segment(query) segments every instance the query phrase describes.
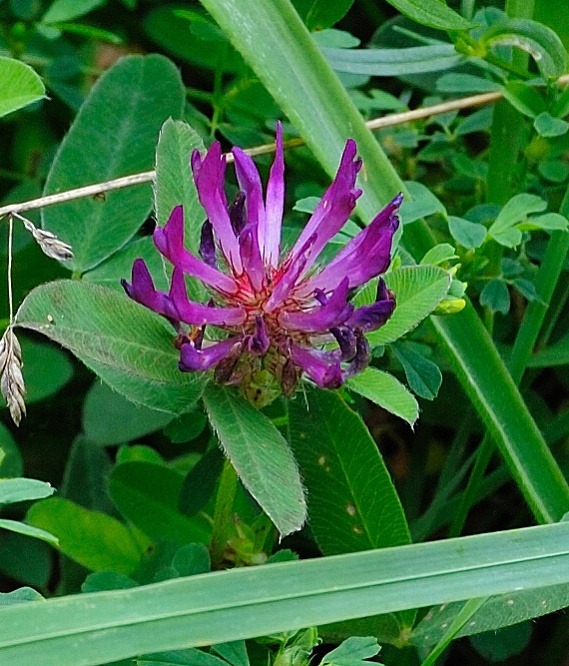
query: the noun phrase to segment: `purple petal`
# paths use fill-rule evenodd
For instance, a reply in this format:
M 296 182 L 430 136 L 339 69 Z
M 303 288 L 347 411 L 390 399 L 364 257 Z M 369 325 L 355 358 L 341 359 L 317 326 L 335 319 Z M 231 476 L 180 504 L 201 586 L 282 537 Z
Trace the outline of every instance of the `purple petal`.
M 274 278 L 275 283 L 271 294 L 264 307 L 266 312 L 271 312 L 279 306 L 289 296 L 301 274 L 306 266 L 311 249 L 316 237 L 314 236 L 306 242 L 305 246 L 298 256 L 294 258 L 289 255 L 280 270 L 280 274 Z
M 370 358 L 370 351 L 369 344 L 363 333 L 358 332 L 356 336 L 356 353 L 344 374 L 344 380 L 345 380 L 361 372 L 368 366 Z
M 291 356 L 295 364 L 299 366 L 320 388 L 338 388 L 344 383 L 340 362 L 336 360 L 330 361 L 325 352 L 320 352 L 317 350 L 309 350 L 292 343 L 291 346 Z
M 191 163 L 199 198 L 213 227 L 223 253 L 229 264 L 237 274 L 241 273 L 242 269 L 237 240 L 230 221 L 224 187 L 226 164 L 225 156 L 222 154 L 219 142 L 214 142 L 203 159 L 198 151 L 193 151 Z
M 392 314 L 396 304 L 395 297 L 387 289 L 384 282 L 381 278 L 378 285 L 378 294 L 376 302 L 370 305 L 362 306 L 356 309 L 345 325 L 368 332 L 376 329 L 385 324 Z
M 237 292 L 238 287 L 232 278 L 209 266 L 190 253 L 184 246 L 184 219 L 182 206 L 177 206 L 172 212 L 168 221 L 164 228 L 157 227 L 154 232 L 154 242 L 159 250 L 171 263 L 180 268 L 185 272 L 193 276 L 222 293 L 232 294 Z
M 217 263 L 215 242 L 213 232 L 213 228 L 209 220 L 206 220 L 202 226 L 201 231 L 199 252 L 200 256 L 207 265 L 213 268 L 217 268 Z
M 240 250 L 240 254 L 244 270 L 249 279 L 253 291 L 260 291 L 262 287 L 265 276 L 265 270 L 259 246 L 256 225 L 250 225 L 248 224 L 239 237 Z
M 237 337 L 232 337 L 204 348 L 198 349 L 190 342 L 183 344 L 180 350 L 180 356 L 179 367 L 182 372 L 206 371 L 215 366 L 225 358 L 230 356 L 235 349 L 241 345 L 241 336 Z
M 399 224 L 397 212 L 402 200 L 402 195 L 399 195 L 378 214 L 375 219 L 343 248 L 330 263 L 317 275 L 300 286 L 297 293 L 300 297 L 309 295 L 316 289 L 334 289 L 344 277 L 348 276 L 350 289 L 357 287 L 384 272 L 390 264 L 393 236 Z
M 353 359 L 356 354 L 357 349 L 356 344 L 356 337 L 352 329 L 345 326 L 340 327 L 334 327 L 330 329 L 330 333 L 333 335 L 337 342 L 341 352 L 341 361 L 349 361 Z
M 170 298 L 175 307 L 179 319 L 187 324 L 197 326 L 202 326 L 207 324 L 221 327 L 241 325 L 244 321 L 246 316 L 245 312 L 241 308 L 235 307 L 213 307 L 188 300 L 184 274 L 180 268 L 176 267 L 173 272 L 171 281 Z
M 276 129 L 276 150 L 274 162 L 271 168 L 267 184 L 266 195 L 265 217 L 266 223 L 264 233 L 264 259 L 266 264 L 276 268 L 279 262 L 280 248 L 280 241 L 284 202 L 284 158 L 282 130 L 282 125 L 278 121 Z
M 262 356 L 267 353 L 270 345 L 270 340 L 268 336 L 267 329 L 263 318 L 257 316 L 255 326 L 255 333 L 248 338 L 247 343 L 247 347 L 251 353 L 260 356 Z
M 168 295 L 163 292 L 156 290 L 150 273 L 143 259 L 137 259 L 134 263 L 132 269 L 132 283 L 130 284 L 125 280 L 120 281 L 128 296 L 137 302 L 166 317 L 174 321 L 179 321 L 180 317 Z
M 238 147 L 234 147 L 232 150 L 234 157 L 235 168 L 240 188 L 244 192 L 247 212 L 247 220 L 248 224 L 254 227 L 258 234 L 258 241 L 261 248 L 263 247 L 265 236 L 265 210 L 263 201 L 261 180 L 256 166 L 251 157 Z
M 353 306 L 347 302 L 349 287 L 349 282 L 346 277 L 338 286 L 325 304 L 308 312 L 296 311 L 283 311 L 280 317 L 280 321 L 283 326 L 290 329 L 294 329 L 310 333 L 327 332 L 330 328 L 339 326 L 344 323 L 349 318 L 353 311 Z
M 362 163 L 360 159 L 354 161 L 357 150 L 355 142 L 350 139 L 346 144 L 336 176 L 334 180 L 320 201 L 316 209 L 291 250 L 292 257 L 297 258 L 307 240 L 316 234 L 316 239 L 308 257 L 307 266 L 311 265 L 329 240 L 339 231 L 348 219 L 355 206 L 357 198 L 361 195 L 361 190 L 355 189 L 355 182 Z

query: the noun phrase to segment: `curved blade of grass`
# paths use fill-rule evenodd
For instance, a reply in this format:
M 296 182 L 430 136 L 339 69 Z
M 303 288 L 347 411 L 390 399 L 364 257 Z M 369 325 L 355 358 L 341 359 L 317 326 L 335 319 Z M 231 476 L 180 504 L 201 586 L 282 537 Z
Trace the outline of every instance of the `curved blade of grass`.
M 316 46 L 288 0 L 201 0 L 203 4 L 219 24 L 290 118 L 324 167 L 331 175 L 335 172 L 344 143 L 349 136 L 355 139 L 365 166 L 358 184 L 364 192 L 358 209 L 363 219 L 369 222 L 382 206 L 399 191 L 406 191 L 403 184 L 320 51 Z M 460 314 L 432 320 L 442 346 L 452 358 L 462 385 L 489 427 L 519 487 L 539 521 L 556 521 L 569 509 L 569 488 L 497 352 L 474 310 L 469 307 Z M 423 256 L 434 244 L 430 231 L 421 221 L 409 226 L 404 238 L 405 247 L 417 257 Z
M 569 582 L 569 522 L 537 527 L 302 561 L 289 562 L 190 576 L 141 587 L 50 599 L 40 604 L 30 602 L 0 609 L 0 663 L 18 666 L 40 663 L 44 666 L 93 666 L 148 652 L 214 644 L 353 618 L 508 592 L 522 586 L 526 589 Z

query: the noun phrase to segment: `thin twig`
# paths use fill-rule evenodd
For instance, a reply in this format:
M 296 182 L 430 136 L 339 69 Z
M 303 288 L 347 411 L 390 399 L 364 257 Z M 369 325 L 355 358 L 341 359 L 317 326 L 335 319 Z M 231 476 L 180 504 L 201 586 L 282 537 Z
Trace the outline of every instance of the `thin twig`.
M 12 214 L 45 207 L 85 197 L 93 196 L 107 192 L 153 181 L 156 175 L 155 169 L 103 182 L 73 189 L 23 202 L 6 205 L 0 208 L 0 218 Z M 449 112 L 488 104 L 501 99 L 504 95 L 499 91 L 495 91 L 461 98 L 409 111 L 392 114 L 366 122 L 366 126 L 373 131 Z M 273 153 L 275 149 L 275 143 L 269 143 L 245 150 L 250 156 L 255 156 Z M 291 149 L 305 145 L 305 141 L 301 138 L 295 138 L 284 142 L 285 149 Z M 569 74 L 558 78 L 559 85 L 565 85 L 569 83 Z M 230 152 L 226 157 L 228 162 L 233 162 L 233 156 Z

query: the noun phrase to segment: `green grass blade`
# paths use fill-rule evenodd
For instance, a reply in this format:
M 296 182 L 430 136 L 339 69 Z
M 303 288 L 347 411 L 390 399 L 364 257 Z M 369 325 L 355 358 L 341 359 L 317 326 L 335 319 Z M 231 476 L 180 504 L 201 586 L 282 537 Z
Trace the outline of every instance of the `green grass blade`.
M 57 598 L 38 604 L 33 602 L 0 609 L 0 662 L 16 666 L 40 663 L 44 666 L 92 666 L 151 651 L 174 649 L 218 643 L 352 618 L 507 592 L 522 586 L 526 589 L 569 582 L 569 522 L 504 532 L 337 556 L 328 558 L 236 569 L 176 579 L 143 587 Z

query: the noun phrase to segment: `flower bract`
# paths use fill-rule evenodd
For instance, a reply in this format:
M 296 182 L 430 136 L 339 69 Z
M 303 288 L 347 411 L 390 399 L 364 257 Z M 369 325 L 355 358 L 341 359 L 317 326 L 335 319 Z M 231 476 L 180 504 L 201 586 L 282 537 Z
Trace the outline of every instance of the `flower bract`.
M 154 230 L 154 242 L 160 252 L 173 266 L 169 293 L 157 290 L 145 262 L 139 258 L 133 265 L 131 283 L 122 282 L 129 297 L 167 318 L 177 330 L 176 343 L 180 352 L 179 369 L 185 372 L 213 372 L 219 383 L 240 385 L 245 396 L 257 406 L 265 405 L 281 393 L 292 396 L 303 373 L 321 388 L 337 388 L 368 365 L 370 353 L 365 334 L 385 324 L 395 308 L 395 298 L 380 277 L 375 303 L 355 308 L 350 299 L 357 288 L 385 272 L 390 263 L 393 235 L 399 224 L 397 212 L 403 198 L 399 194 L 324 267 L 318 261 L 325 246 L 339 232 L 351 214 L 362 191 L 356 188 L 356 178 L 361 166 L 355 142 L 348 139 L 335 177 L 291 249 L 284 251 L 280 244 L 285 194 L 282 130 L 277 126 L 276 155 L 271 168 L 264 196 L 260 175 L 252 159 L 239 148 L 232 149 L 240 193 L 229 206 L 225 194 L 226 159 L 216 141 L 203 156 L 195 150 L 191 163 L 198 196 L 208 217 L 201 230 L 199 257 L 184 246 L 184 216 L 182 206 L 174 208 L 166 225 Z M 186 274 L 201 281 L 211 295 L 208 302 L 194 302 L 187 297 Z

